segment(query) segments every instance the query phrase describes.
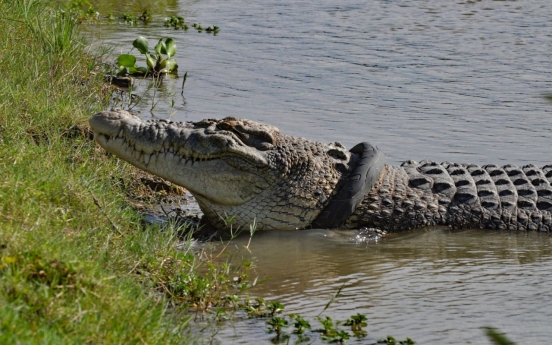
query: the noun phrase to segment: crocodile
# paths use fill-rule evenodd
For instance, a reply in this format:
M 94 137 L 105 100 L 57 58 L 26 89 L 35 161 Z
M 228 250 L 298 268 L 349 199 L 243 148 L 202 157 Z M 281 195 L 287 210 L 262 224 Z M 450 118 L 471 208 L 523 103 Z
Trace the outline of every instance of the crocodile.
M 485 165 L 406 161 L 401 166 L 386 165 L 384 155 L 374 146 L 364 142 L 348 150 L 338 142 L 326 144 L 283 134 L 274 126 L 238 118 L 207 119 L 196 122 L 176 122 L 165 120 L 143 120 L 123 110 L 99 112 L 89 120 L 96 140 L 105 150 L 142 169 L 188 189 L 197 201 L 208 223 L 220 229 L 255 225 L 258 230 L 292 230 L 310 228 L 376 228 L 389 233 L 435 225 L 444 225 L 456 228 L 473 228 L 548 231 L 552 228 L 552 165 L 543 166 Z

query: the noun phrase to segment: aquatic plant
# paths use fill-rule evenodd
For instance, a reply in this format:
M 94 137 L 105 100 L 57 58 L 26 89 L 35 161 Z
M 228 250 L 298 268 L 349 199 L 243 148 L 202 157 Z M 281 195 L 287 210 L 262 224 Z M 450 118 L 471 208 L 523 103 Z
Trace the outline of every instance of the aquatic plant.
M 205 28 L 200 25 L 202 24 L 194 23 L 191 25 L 199 32 L 203 32 L 205 29 L 205 32 L 210 33 L 212 33 L 216 35 L 219 31 L 220 29 L 219 27 L 215 25 L 211 26 Z
M 142 14 L 138 16 L 132 14 L 124 13 L 118 18 L 121 19 L 123 23 L 131 25 L 135 25 L 139 23 L 140 22 L 146 23 L 151 19 L 151 15 L 146 11 L 148 10 L 144 10 Z M 112 19 L 113 17 L 114 16 L 110 15 L 109 14 L 108 19 Z
M 334 322 L 331 317 L 327 316 L 324 318 L 318 316 L 318 321 L 323 325 L 323 329 L 318 331 L 322 333 L 322 339 L 331 342 L 335 342 L 342 343 L 346 340 L 351 336 L 346 331 L 337 329 L 337 324 L 339 323 L 334 324 Z
M 319 316 L 316 318 L 323 327 L 313 330 L 308 320 L 301 315 L 297 314 L 290 314 L 286 316 L 276 316 L 275 313 L 281 313 L 285 307 L 278 301 L 267 302 L 262 298 L 257 298 L 253 301 L 246 299 L 246 303 L 237 302 L 236 306 L 245 310 L 248 316 L 252 318 L 268 318 L 266 330 L 270 333 L 276 333 L 276 337 L 270 340 L 274 343 L 290 342 L 291 337 L 296 336 L 295 343 L 310 341 L 312 333 L 320 333 L 321 340 L 331 343 L 335 343 L 344 344 L 351 336 L 350 332 L 342 326 L 349 326 L 355 337 L 360 338 L 367 336 L 367 332 L 361 327 L 367 327 L 367 318 L 364 314 L 358 313 L 350 317 L 344 321 L 335 321 L 329 316 Z M 379 343 L 393 345 L 412 345 L 416 343 L 410 338 L 397 342 L 393 336 L 388 336 L 377 341 Z M 290 333 L 286 333 L 284 329 L 291 323 L 295 329 Z M 328 305 L 335 300 L 334 296 Z M 513 345 L 511 344 L 497 344 L 500 345 Z
M 87 20 L 99 19 L 99 14 L 96 10 L 88 0 L 72 0 L 74 1 L 67 2 L 64 7 L 59 10 L 62 14 L 67 14 L 74 15 L 78 20 L 80 22 Z
M 367 325 L 367 319 L 365 315 L 358 313 L 357 314 L 352 316 L 348 319 L 345 321 L 344 325 L 349 326 L 351 326 L 351 331 L 358 337 L 363 337 L 367 335 L 367 332 L 362 329 L 362 327 L 366 327 Z
M 267 308 L 270 312 L 270 316 L 273 317 L 276 313 L 280 313 L 284 310 L 284 306 L 278 301 L 273 301 L 275 302 L 270 302 L 267 306 Z
M 176 60 L 172 58 L 176 52 L 176 45 L 173 39 L 171 38 L 160 39 L 154 49 L 155 53 L 150 52 L 147 39 L 141 36 L 133 41 L 133 45 L 140 53 L 144 55 L 146 59 L 147 67 L 136 66 L 137 57 L 132 54 L 121 54 L 117 59 L 117 64 L 119 68 L 117 75 L 119 76 L 130 75 L 143 75 L 152 74 L 155 76 L 166 73 L 172 73 L 176 71 L 178 67 Z
M 406 339 L 398 342 L 396 340 L 393 336 L 388 335 L 387 337 L 382 339 L 378 340 L 378 343 L 390 345 L 394 345 L 398 344 L 403 345 L 411 345 L 415 344 L 415 341 L 407 337 Z
M 206 28 L 205 27 L 205 31 L 208 33 L 212 33 L 211 32 L 215 34 L 218 33 L 219 29 L 219 27 L 215 25 L 211 26 L 210 26 Z
M 277 317 L 279 316 L 274 316 L 267 322 L 270 327 L 269 328 L 269 332 L 274 332 L 278 335 L 276 336 L 279 337 L 282 335 L 282 330 L 284 327 L 288 327 L 288 322 L 285 318 Z
M 310 330 L 311 326 L 309 322 L 304 319 L 301 315 L 290 315 L 290 317 L 294 319 L 294 325 L 295 329 L 292 333 L 299 334 L 303 334 L 307 329 Z
M 181 29 L 187 30 L 188 26 L 185 22 L 183 17 L 181 16 L 172 16 L 170 17 L 165 19 L 163 24 L 167 27 L 172 27 L 175 29 L 183 28 Z

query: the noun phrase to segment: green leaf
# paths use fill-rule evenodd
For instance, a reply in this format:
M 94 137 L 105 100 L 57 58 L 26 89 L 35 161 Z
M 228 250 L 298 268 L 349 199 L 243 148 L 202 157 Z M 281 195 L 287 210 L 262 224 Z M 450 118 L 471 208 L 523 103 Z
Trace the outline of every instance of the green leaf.
M 122 54 L 117 58 L 117 62 L 118 66 L 130 67 L 134 67 L 136 62 L 136 58 L 134 55 L 130 54 Z
M 128 74 L 133 75 L 143 76 L 144 75 L 148 72 L 148 69 L 144 67 L 130 67 L 128 70 Z
M 167 52 L 167 49 L 165 44 L 161 38 L 155 47 L 155 50 L 158 55 L 165 54 L 166 56 Z
M 152 70 L 154 70 L 155 66 L 155 59 L 150 53 L 146 54 L 146 59 L 148 67 Z
M 123 76 L 127 74 L 128 74 L 128 69 L 126 67 L 122 66 L 121 65 L 117 73 L 117 76 Z
M 149 52 L 148 46 L 148 42 L 146 38 L 142 36 L 141 36 L 134 40 L 133 42 L 133 46 L 138 49 L 138 50 L 141 54 L 145 54 Z
M 162 72 L 166 73 L 170 73 L 174 71 L 178 68 L 178 66 L 175 59 L 166 59 L 162 61 L 161 61 L 160 65 L 162 69 Z
M 173 39 L 172 38 L 168 38 L 165 40 L 166 50 L 166 54 L 169 58 L 175 55 L 176 51 L 176 45 Z
M 136 67 L 136 74 L 144 75 L 147 74 L 148 70 L 148 68 L 144 67 Z

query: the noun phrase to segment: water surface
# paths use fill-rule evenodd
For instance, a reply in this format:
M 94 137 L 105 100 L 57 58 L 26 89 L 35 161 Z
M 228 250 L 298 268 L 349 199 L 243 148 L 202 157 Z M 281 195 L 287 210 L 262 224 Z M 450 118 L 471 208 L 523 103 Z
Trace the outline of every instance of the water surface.
M 538 343 L 550 337 L 552 331 L 549 325 L 552 307 L 550 268 L 552 264 L 552 240 L 548 234 L 528 233 L 511 233 L 477 230 L 452 231 L 446 228 L 429 228 L 424 230 L 402 234 L 375 242 L 364 243 L 356 232 L 318 230 L 295 232 L 270 232 L 256 234 L 250 246 L 251 254 L 243 249 L 249 239 L 243 238 L 236 241 L 238 257 L 252 258 L 257 264 L 255 271 L 259 277 L 269 279 L 252 292 L 283 303 L 287 311 L 310 317 L 312 326 L 321 327 L 316 319 L 335 293 L 344 285 L 342 293 L 324 314 L 338 320 L 344 320 L 358 312 L 365 314 L 369 320 L 369 337 L 377 339 L 390 334 L 401 340 L 410 337 L 422 344 L 487 344 L 480 327 L 492 325 L 505 331 L 520 343 Z M 263 326 L 253 328 L 247 321 L 221 330 L 217 336 L 224 343 L 251 343 L 256 337 L 268 340 L 274 336 L 263 332 Z

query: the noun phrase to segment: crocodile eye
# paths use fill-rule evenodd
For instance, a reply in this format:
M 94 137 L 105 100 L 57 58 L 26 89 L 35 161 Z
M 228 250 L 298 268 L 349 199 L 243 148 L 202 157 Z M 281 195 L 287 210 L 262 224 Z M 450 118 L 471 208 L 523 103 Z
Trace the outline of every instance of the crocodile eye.
M 275 143 L 275 139 L 272 134 L 267 131 L 265 127 L 257 128 L 254 126 L 250 126 L 250 123 L 246 121 L 242 122 L 232 117 L 229 117 L 224 119 L 216 125 L 217 129 L 231 132 L 246 145 L 253 147 L 259 150 L 264 151 L 271 149 Z
M 232 131 L 233 127 L 233 126 L 226 122 L 220 122 L 216 125 L 217 129 L 223 130 Z

